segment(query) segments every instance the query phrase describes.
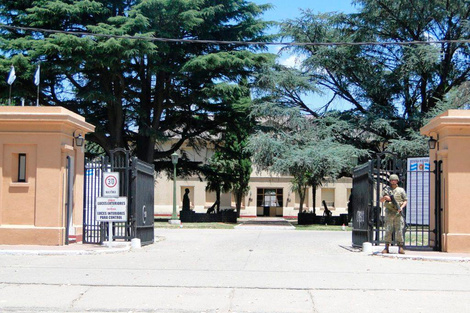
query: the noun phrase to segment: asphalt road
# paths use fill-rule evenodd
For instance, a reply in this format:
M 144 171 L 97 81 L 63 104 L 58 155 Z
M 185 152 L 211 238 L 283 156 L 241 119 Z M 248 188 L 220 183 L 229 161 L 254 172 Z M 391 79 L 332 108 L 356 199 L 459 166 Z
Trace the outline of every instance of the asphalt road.
M 358 312 L 467 312 L 470 298 L 470 262 L 449 262 L 388 258 L 363 254 L 345 249 L 351 242 L 351 232 L 331 232 L 279 230 L 218 230 L 184 229 L 156 229 L 157 243 L 140 249 L 121 252 L 79 255 L 0 255 L 0 312 L 169 312 L 195 313 L 224 312 L 283 312 L 287 313 L 304 312 Z

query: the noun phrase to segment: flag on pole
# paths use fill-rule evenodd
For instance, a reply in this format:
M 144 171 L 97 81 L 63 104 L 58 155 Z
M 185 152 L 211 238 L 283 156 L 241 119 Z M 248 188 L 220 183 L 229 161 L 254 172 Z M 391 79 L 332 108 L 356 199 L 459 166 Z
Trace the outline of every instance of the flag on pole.
M 16 78 L 16 75 L 15 70 L 13 65 L 12 64 L 11 69 L 7 82 L 10 85 L 12 85 Z
M 38 64 L 38 66 L 34 76 L 34 83 L 37 87 L 37 95 L 36 106 L 39 106 L 39 102 L 40 86 L 39 88 L 40 82 L 40 64 Z
M 37 86 L 39 86 L 40 82 L 40 65 L 38 65 L 38 67 L 34 77 L 34 84 Z

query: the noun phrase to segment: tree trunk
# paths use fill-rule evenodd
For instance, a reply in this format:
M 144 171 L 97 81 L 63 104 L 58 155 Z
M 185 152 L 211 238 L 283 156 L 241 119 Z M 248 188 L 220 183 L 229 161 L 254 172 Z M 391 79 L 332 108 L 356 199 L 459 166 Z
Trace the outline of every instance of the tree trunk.
M 136 156 L 141 160 L 146 162 L 150 164 L 153 164 L 155 160 L 154 159 L 154 148 L 155 144 L 154 140 L 150 137 L 144 134 L 141 134 L 139 129 L 139 133 L 136 140 L 137 146 Z
M 241 204 L 243 196 L 243 193 L 239 191 L 236 191 L 235 194 L 236 205 L 237 217 L 240 217 L 241 209 Z
M 313 186 L 312 187 L 312 201 L 313 213 L 316 214 L 316 192 L 317 186 L 315 185 Z
M 305 187 L 300 187 L 299 190 L 300 203 L 299 206 L 299 213 L 303 213 L 303 205 L 305 198 Z
M 220 196 L 221 192 L 220 188 L 216 190 L 216 212 L 219 213 L 220 211 L 220 198 L 221 198 Z

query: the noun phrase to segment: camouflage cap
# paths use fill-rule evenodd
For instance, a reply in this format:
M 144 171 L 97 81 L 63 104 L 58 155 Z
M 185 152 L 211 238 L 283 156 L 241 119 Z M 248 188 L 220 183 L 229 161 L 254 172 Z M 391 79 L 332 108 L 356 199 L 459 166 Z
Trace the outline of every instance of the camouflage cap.
M 398 181 L 399 179 L 398 175 L 394 174 L 390 175 L 389 181 L 390 180 L 394 180 Z

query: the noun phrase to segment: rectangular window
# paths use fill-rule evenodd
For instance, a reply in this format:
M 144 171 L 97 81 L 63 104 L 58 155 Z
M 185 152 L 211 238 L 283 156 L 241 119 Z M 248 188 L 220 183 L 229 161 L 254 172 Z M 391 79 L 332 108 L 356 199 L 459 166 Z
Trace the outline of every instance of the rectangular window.
M 333 188 L 322 188 L 321 191 L 321 198 L 322 204 L 324 200 L 329 208 L 330 209 L 334 209 L 335 205 L 334 203 L 335 201 L 335 189 Z M 323 210 L 323 205 L 321 207 Z
M 18 182 L 26 182 L 26 154 L 19 154 L 18 157 Z

